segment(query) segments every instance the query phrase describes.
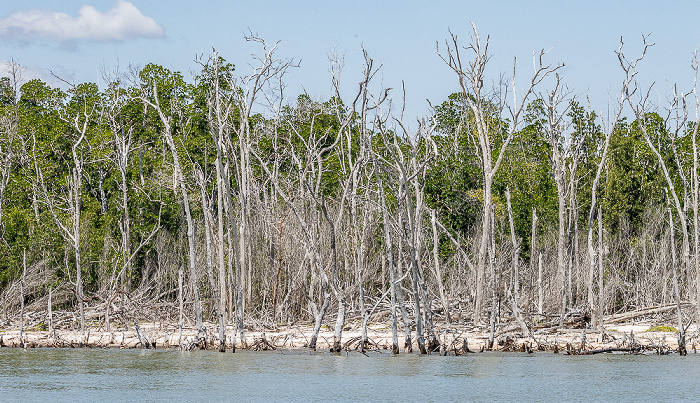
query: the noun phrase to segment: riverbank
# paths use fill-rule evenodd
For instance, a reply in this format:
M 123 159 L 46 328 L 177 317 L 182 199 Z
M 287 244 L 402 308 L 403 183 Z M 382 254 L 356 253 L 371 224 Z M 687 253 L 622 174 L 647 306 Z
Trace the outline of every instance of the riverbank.
M 526 336 L 517 333 L 512 325 L 507 324 L 500 326 L 496 334 L 493 350 L 520 352 L 554 351 L 575 354 L 605 351 L 616 351 L 670 353 L 678 350 L 677 335 L 671 327 L 642 322 L 630 323 L 618 323 L 605 326 L 605 332 L 589 329 L 553 328 L 535 330 Z M 89 328 L 83 333 L 77 330 L 65 329 L 56 329 L 52 332 L 32 329 L 26 330 L 21 338 L 19 328 L 10 327 L 0 328 L 0 347 L 31 348 L 116 348 L 129 349 L 149 347 L 159 349 L 217 349 L 219 345 L 217 327 L 215 323 L 205 323 L 206 335 L 198 335 L 194 327 L 186 327 L 180 332 L 177 325 L 156 322 L 148 323 L 139 323 L 138 330 L 133 326 L 122 326 L 109 331 L 99 328 Z M 290 349 L 304 349 L 308 347 L 313 330 L 309 325 L 293 325 L 264 330 L 245 330 L 244 339 L 236 338 L 236 348 L 255 350 Z M 489 333 L 485 327 L 446 324 L 436 326 L 436 338 L 439 346 L 434 353 L 457 355 L 488 350 Z M 392 337 L 390 327 L 385 324 L 368 325 L 368 350 L 391 350 Z M 362 333 L 360 325 L 351 323 L 347 326 L 342 335 L 343 350 L 359 350 Z M 333 344 L 333 330 L 324 326 L 319 334 L 316 347 L 317 351 L 329 350 Z M 686 348 L 691 353 L 700 346 L 700 342 L 691 336 L 697 334 L 693 325 L 686 335 Z M 232 346 L 234 329 L 230 326 L 227 330 L 227 352 Z M 400 352 L 404 352 L 404 337 L 400 331 L 399 338 Z M 418 351 L 414 332 L 412 350 Z

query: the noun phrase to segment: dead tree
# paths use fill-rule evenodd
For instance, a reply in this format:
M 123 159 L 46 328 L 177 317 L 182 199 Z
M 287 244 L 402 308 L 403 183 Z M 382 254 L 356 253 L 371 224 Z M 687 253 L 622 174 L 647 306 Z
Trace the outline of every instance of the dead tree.
M 563 324 L 567 306 L 567 297 L 571 299 L 571 274 L 568 255 L 569 251 L 570 226 L 566 229 L 571 217 L 567 217 L 567 210 L 575 207 L 571 205 L 567 206 L 568 192 L 574 192 L 574 186 L 567 186 L 567 161 L 575 152 L 581 139 L 577 139 L 578 143 L 574 143 L 574 136 L 567 136 L 568 127 L 564 119 L 571 103 L 568 97 L 570 93 L 566 87 L 561 83 L 559 75 L 557 73 L 555 86 L 543 99 L 547 122 L 545 129 L 552 152 L 551 158 L 553 175 L 556 186 L 558 203 L 557 269 L 560 280 L 560 295 L 561 299 L 560 326 Z M 572 168 L 569 172 L 571 183 L 575 183 L 574 179 L 576 172 Z M 569 286 L 567 289 L 567 276 L 569 280 Z
M 232 80 L 230 66 L 224 65 L 218 54 L 215 50 L 213 56 L 203 65 L 204 71 L 204 78 L 208 86 L 207 99 L 207 119 L 210 133 L 216 152 L 215 168 L 216 172 L 216 219 L 208 218 L 211 223 L 216 222 L 216 232 L 214 238 L 216 246 L 216 261 L 218 284 L 217 310 L 219 323 L 219 351 L 225 352 L 226 340 L 225 332 L 227 319 L 226 311 L 227 299 L 226 273 L 235 257 L 229 254 L 227 263 L 225 248 L 228 239 L 229 246 L 233 244 L 230 240 L 236 230 L 235 219 L 232 204 L 231 178 L 229 174 L 227 144 L 231 131 L 231 116 L 234 110 L 233 95 L 234 88 L 230 85 Z M 235 337 L 233 349 L 235 352 Z M 207 260 L 212 260 L 210 255 Z
M 141 82 L 142 93 L 138 97 L 147 106 L 155 111 L 163 127 L 162 132 L 163 138 L 171 154 L 173 161 L 173 168 L 176 181 L 181 194 L 183 210 L 184 210 L 187 228 L 188 250 L 188 264 L 190 271 L 190 280 L 193 288 L 194 310 L 195 317 L 198 333 L 203 331 L 202 315 L 197 276 L 195 246 L 196 241 L 195 236 L 195 224 L 191 213 L 189 192 L 183 171 L 181 166 L 179 152 L 177 147 L 173 138 L 173 120 L 178 118 L 183 111 L 178 110 L 181 106 L 176 103 L 176 99 L 173 100 L 174 104 L 169 106 L 173 109 L 169 111 L 162 107 L 160 96 L 158 90 L 158 82 Z M 181 124 L 177 127 L 182 127 L 187 125 Z
M 371 173 L 368 169 L 370 158 L 371 139 L 369 125 L 374 113 L 379 113 L 376 117 L 380 122 L 383 117 L 380 108 L 387 102 L 389 89 L 380 89 L 377 97 L 369 87 L 374 77 L 380 71 L 381 66 L 375 67 L 374 61 L 364 49 L 363 51 L 364 61 L 363 77 L 359 83 L 359 89 L 351 105 L 346 108 L 339 104 L 334 107 L 337 121 L 341 123 L 338 134 L 340 140 L 337 152 L 342 163 L 340 171 L 341 191 L 338 197 L 338 212 L 333 223 L 327 215 L 327 209 L 322 206 L 331 234 L 331 246 L 332 260 L 336 262 L 336 229 L 345 220 L 350 233 L 348 247 L 352 258 L 346 264 L 351 264 L 355 268 L 348 270 L 357 274 L 357 283 L 359 291 L 359 302 L 363 320 L 361 344 L 363 350 L 367 341 L 366 330 L 367 316 L 363 280 L 363 272 L 365 264 L 364 247 L 369 210 L 369 206 L 362 206 L 363 183 L 370 177 Z M 333 351 L 340 351 L 342 332 L 345 322 L 345 315 L 347 300 L 345 281 L 337 276 L 336 263 L 332 263 L 334 269 L 332 273 L 332 289 L 336 295 L 339 306 L 335 329 Z M 333 84 L 337 100 L 341 100 L 340 89 L 340 78 L 342 63 L 337 57 L 332 60 Z M 343 216 L 347 211 L 347 219 Z M 353 149 L 359 146 L 359 150 Z
M 391 188 L 397 202 L 398 224 L 401 235 L 401 240 L 406 246 L 407 260 L 411 277 L 416 326 L 416 337 L 421 354 L 427 353 L 425 334 L 431 338 L 430 345 L 434 344 L 435 336 L 433 331 L 432 314 L 422 267 L 423 221 L 426 210 L 424 205 L 425 195 L 425 175 L 428 164 L 433 160 L 437 151 L 432 135 L 436 125 L 435 121 L 422 120 L 418 122 L 418 128 L 412 132 L 400 119 L 394 118 L 398 131 L 404 134 L 400 139 L 398 135 L 382 133 L 388 156 L 385 165 L 395 172 L 395 182 Z
M 384 189 L 384 184 L 380 172 L 378 159 L 373 149 L 371 149 L 372 162 L 381 205 L 384 242 L 384 248 L 385 258 L 388 265 L 390 281 L 390 306 L 392 322 L 392 354 L 399 354 L 398 339 L 397 314 L 397 295 L 401 290 L 400 283 L 397 288 L 397 273 L 390 227 L 392 222 L 386 201 L 386 195 Z M 410 346 L 410 325 L 407 331 L 407 342 Z
M 700 211 L 699 207 L 700 191 L 700 180 L 698 172 L 700 168 L 698 160 L 698 148 L 697 141 L 698 129 L 700 126 L 700 97 L 698 97 L 697 84 L 699 67 L 697 51 L 696 49 L 691 65 L 694 73 L 694 78 L 692 91 L 695 107 L 695 122 L 692 126 L 691 132 L 693 161 L 691 177 L 692 187 L 693 232 L 694 252 L 693 258 L 695 274 L 696 296 L 695 294 L 696 306 L 695 318 L 696 326 L 700 327 L 700 288 L 700 221 L 699 217 Z M 684 102 L 684 108 L 688 105 Z
M 92 129 L 97 106 L 96 93 L 96 86 L 89 84 L 71 87 L 73 97 L 68 104 L 59 108 L 59 118 L 71 128 L 71 148 L 72 166 L 66 181 L 67 183 L 66 195 L 51 195 L 48 188 L 36 157 L 35 140 L 33 146 L 33 156 L 36 175 L 42 192 L 43 199 L 49 210 L 63 238 L 73 248 L 75 263 L 75 277 L 76 297 L 79 308 L 81 333 L 85 328 L 84 300 L 82 283 L 81 226 L 81 219 L 83 183 L 83 174 L 85 167 L 87 154 L 89 154 L 87 142 L 88 131 Z M 68 221 L 64 222 L 63 213 L 68 214 Z
M 677 307 L 678 333 L 678 348 L 679 354 L 683 356 L 687 355 L 685 336 L 685 330 L 683 322 L 683 317 L 681 307 L 681 300 L 679 280 L 675 246 L 675 234 L 674 227 L 675 225 L 671 208 L 669 206 L 668 210 L 671 254 L 672 258 L 673 283 L 674 287 L 674 291 Z
M 627 102 L 633 111 L 640 130 L 647 145 L 656 157 L 666 182 L 668 195 L 672 202 L 681 225 L 683 256 L 682 262 L 683 272 L 690 270 L 690 246 L 688 230 L 688 220 L 685 205 L 685 197 L 682 203 L 675 186 L 674 179 L 663 155 L 654 137 L 654 126 L 650 116 L 651 111 L 650 96 L 653 84 L 645 91 L 639 93 L 638 100 L 633 101 L 632 96 L 640 88 L 636 79 L 638 62 L 642 60 L 653 43 L 648 43 L 648 35 L 642 38 L 644 47 L 642 55 L 634 60 L 628 59 L 622 51 L 623 41 L 618 52 L 619 63 L 625 75 L 631 81 L 625 92 Z M 695 89 L 688 92 L 679 94 L 675 86 L 672 86 L 673 97 L 663 122 L 663 131 L 671 135 L 671 146 L 677 166 L 677 172 L 686 190 L 688 186 L 683 167 L 677 157 L 675 139 L 688 130 L 688 96 L 695 93 Z M 700 318 L 700 304 L 696 304 L 696 319 Z M 696 272 L 696 283 L 700 278 L 700 272 Z M 696 158 L 696 149 L 694 149 L 694 163 Z M 696 62 L 693 69 L 697 72 Z M 700 299 L 700 290 L 696 295 Z M 693 190 L 698 186 L 694 183 Z M 695 81 L 693 87 L 696 87 Z
M 530 333 L 521 314 L 520 307 L 520 285 L 519 262 L 519 258 L 520 244 L 516 238 L 510 192 L 508 186 L 506 189 L 506 198 L 508 215 L 512 246 L 511 268 L 512 272 L 512 285 L 509 290 L 512 290 L 512 297 L 511 299 L 514 316 L 524 336 Z
M 598 240 L 600 253 L 596 254 L 596 250 L 593 239 L 595 217 L 597 207 L 599 211 L 599 222 L 602 214 L 597 204 L 598 190 L 603 170 L 606 165 L 610 140 L 621 117 L 622 112 L 628 98 L 634 91 L 628 91 L 636 74 L 626 74 L 622 84 L 618 103 L 611 121 L 602 123 L 605 137 L 602 147 L 598 145 L 600 152 L 600 156 L 596 166 L 596 173 L 591 186 L 591 204 L 588 215 L 587 244 L 589 259 L 589 265 L 587 287 L 587 297 L 592 316 L 591 325 L 603 330 L 602 283 L 602 258 L 603 242 L 602 235 Z M 598 268 L 598 293 L 596 298 L 594 282 Z M 622 54 L 622 43 L 617 52 L 619 58 Z M 644 54 L 635 63 L 643 59 Z
M 2 78 L 0 82 L 0 88 L 9 93 L 8 99 L 3 100 L 6 104 L 0 117 L 0 237 L 4 236 L 4 200 L 5 194 L 11 175 L 18 145 L 19 136 L 18 132 L 19 128 L 19 117 L 17 109 L 17 91 L 22 79 L 22 73 L 27 69 L 12 60 L 5 62 L 5 67 L 9 77 Z
M 283 98 L 283 87 L 282 80 L 288 69 L 295 66 L 294 61 L 277 57 L 278 41 L 271 46 L 263 39 L 249 34 L 245 41 L 257 43 L 262 46 L 262 54 L 253 56 L 256 62 L 250 75 L 241 77 L 229 76 L 228 85 L 232 89 L 230 101 L 219 107 L 216 117 L 220 134 L 230 131 L 230 136 L 224 136 L 225 146 L 220 152 L 227 152 L 227 160 L 230 165 L 224 172 L 232 172 L 235 176 L 237 208 L 234 215 L 234 205 L 229 208 L 229 225 L 235 246 L 236 276 L 235 304 L 236 330 L 244 344 L 245 340 L 243 321 L 246 301 L 250 301 L 252 297 L 252 264 L 250 260 L 252 244 L 251 235 L 251 204 L 253 177 L 251 162 L 253 158 L 252 147 L 254 140 L 254 129 L 251 124 L 252 109 L 263 95 L 273 108 L 276 98 L 280 103 Z M 233 117 L 236 124 L 224 125 L 223 119 L 229 116 Z M 227 196 L 229 200 L 233 200 L 232 192 L 229 188 Z M 224 175 L 223 181 L 231 177 Z M 217 137 L 216 144 L 221 142 Z
M 308 262 L 311 269 L 311 283 L 308 290 L 308 303 L 314 318 L 313 334 L 308 344 L 309 349 L 315 350 L 319 332 L 330 303 L 331 293 L 328 275 L 324 266 L 325 259 L 321 250 L 321 241 L 320 237 L 322 218 L 320 213 L 321 193 L 321 180 L 326 166 L 325 162 L 330 152 L 337 146 L 340 136 L 336 136 L 335 140 L 326 146 L 329 133 L 316 133 L 315 119 L 317 112 L 310 117 L 310 133 L 307 137 L 302 135 L 292 121 L 286 124 L 293 134 L 274 151 L 276 156 L 283 154 L 283 149 L 286 149 L 293 164 L 293 175 L 283 176 L 273 174 L 269 165 L 269 161 L 265 160 L 255 148 L 251 148 L 251 153 L 257 160 L 278 197 L 288 206 L 302 232 L 301 240 L 305 250 L 304 263 Z M 321 301 L 320 308 L 313 293 L 317 284 L 320 285 Z M 302 145 L 301 150 L 297 151 L 293 141 L 299 141 Z
M 511 81 L 513 102 L 509 105 L 506 99 L 508 85 L 502 82 L 489 98 L 485 84 L 487 63 L 490 57 L 488 51 L 489 38 L 482 42 L 474 24 L 472 24 L 472 42 L 465 49 L 473 54 L 472 59 L 463 63 L 460 46 L 456 35 L 452 34 L 450 39 L 446 41 L 444 54 L 438 49 L 438 54 L 447 65 L 457 76 L 463 98 L 469 112 L 461 119 L 476 127 L 475 142 L 482 173 L 483 206 L 481 235 L 477 263 L 477 275 L 475 289 L 474 322 L 481 323 L 483 311 L 485 271 L 488 260 L 488 248 L 489 240 L 494 229 L 489 217 L 491 209 L 493 180 L 500 166 L 506 151 L 520 125 L 522 113 L 533 90 L 543 79 L 563 66 L 563 64 L 556 65 L 544 64 L 545 50 L 536 53 L 533 58 L 535 70 L 526 89 L 519 98 L 516 90 L 515 75 L 515 62 Z M 502 131 L 506 133 L 499 146 L 496 140 Z M 506 116 L 510 121 L 506 128 L 502 127 Z M 494 147 L 498 147 L 497 158 L 493 158 Z
M 139 252 L 150 242 L 160 229 L 160 214 L 163 205 L 159 206 L 158 222 L 151 231 L 140 239 L 136 248 L 132 246 L 129 191 L 135 188 L 128 180 L 128 169 L 132 152 L 138 149 L 134 144 L 133 132 L 134 127 L 125 122 L 122 114 L 123 110 L 131 100 L 121 85 L 121 77 L 104 77 L 109 86 L 101 102 L 99 114 L 101 123 L 107 127 L 113 136 L 111 143 L 112 149 L 108 158 L 117 169 L 119 173 L 118 186 L 121 194 L 120 200 L 122 215 L 119 227 L 121 238 L 120 252 L 122 257 L 115 265 L 110 282 L 109 289 L 105 305 L 105 318 L 107 331 L 111 331 L 110 326 L 110 310 L 118 289 L 125 286 L 125 277 L 131 273 L 132 262 Z

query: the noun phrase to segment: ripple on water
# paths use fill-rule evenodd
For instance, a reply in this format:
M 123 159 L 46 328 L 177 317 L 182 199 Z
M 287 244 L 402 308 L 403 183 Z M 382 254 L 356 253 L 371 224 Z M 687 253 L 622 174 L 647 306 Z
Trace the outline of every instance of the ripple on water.
M 387 353 L 335 355 L 302 351 L 240 352 L 235 354 L 204 351 L 182 352 L 171 350 L 21 349 L 0 349 L 0 398 L 3 402 L 18 401 L 132 401 L 138 399 L 149 401 L 328 401 L 399 401 L 482 400 L 501 401 L 560 400 L 575 401 L 616 400 L 621 401 L 690 399 L 695 397 L 690 385 L 700 374 L 699 356 L 673 356 L 602 355 L 577 357 L 541 353 L 532 355 L 491 353 L 473 354 L 460 357 L 421 356 L 417 354 L 393 356 Z

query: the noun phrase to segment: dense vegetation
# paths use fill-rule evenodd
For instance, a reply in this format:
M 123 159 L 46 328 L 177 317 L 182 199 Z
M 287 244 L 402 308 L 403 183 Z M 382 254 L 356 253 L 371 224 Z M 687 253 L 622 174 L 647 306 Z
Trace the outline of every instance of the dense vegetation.
M 636 61 L 618 53 L 627 78 L 621 85 L 619 114 L 604 119 L 569 94 L 556 75 L 558 67 L 539 63 L 531 89 L 513 96 L 509 82 L 484 87 L 487 47 L 476 35 L 472 48 L 461 48 L 453 37 L 441 55 L 456 74 L 456 93 L 435 107 L 433 115 L 418 121 L 403 119 L 391 97 L 394 93 L 372 81 L 378 68 L 368 55 L 357 95 L 345 100 L 340 95 L 340 72 L 334 63 L 333 98 L 318 101 L 304 94 L 291 101 L 282 97 L 283 77 L 293 62 L 276 58 L 274 49 L 255 37 L 262 49 L 254 70 L 248 76 L 216 54 L 198 66 L 200 73 L 188 81 L 180 73 L 155 65 L 106 77 L 103 89 L 92 83 L 75 84 L 65 91 L 38 80 L 21 81 L 21 66 L 10 64 L 11 75 L 0 80 L 0 284 L 3 318 L 17 317 L 23 297 L 31 312 L 54 310 L 80 312 L 71 323 L 109 325 L 143 318 L 175 321 L 178 312 L 201 327 L 203 322 L 235 323 L 238 334 L 247 327 L 314 321 L 316 329 L 335 319 L 337 344 L 347 320 L 389 321 L 410 340 L 413 330 L 423 352 L 437 320 L 480 323 L 514 318 L 525 332 L 536 321 L 587 314 L 598 327 L 602 315 L 652 305 L 698 300 L 698 172 L 693 92 L 679 95 L 668 104 L 653 108 L 635 83 Z

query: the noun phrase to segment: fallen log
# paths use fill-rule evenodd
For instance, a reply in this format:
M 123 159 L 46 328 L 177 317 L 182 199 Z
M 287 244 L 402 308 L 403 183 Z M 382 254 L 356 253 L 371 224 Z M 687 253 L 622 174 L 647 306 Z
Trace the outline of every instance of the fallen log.
M 642 316 L 662 313 L 670 311 L 677 309 L 677 304 L 672 304 L 664 306 L 649 307 L 634 311 L 630 312 L 623 313 L 604 316 L 604 323 L 608 324 L 622 322 Z M 691 303 L 687 302 L 680 305 L 683 307 L 689 307 L 694 305 Z
M 643 347 L 639 346 L 637 347 L 618 347 L 606 348 L 590 350 L 573 350 L 567 351 L 567 354 L 572 355 L 591 355 L 603 353 L 623 352 L 630 353 L 638 353 L 642 351 Z

